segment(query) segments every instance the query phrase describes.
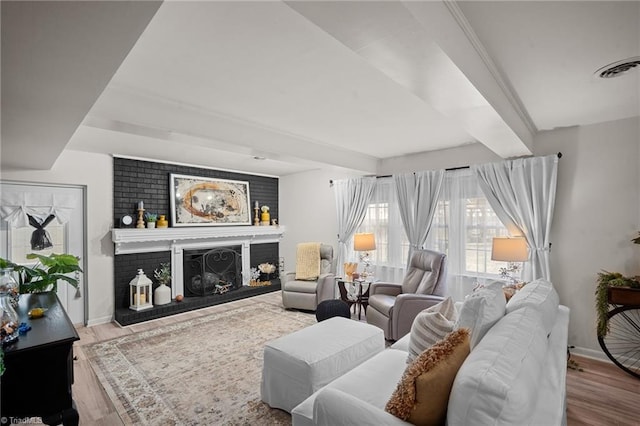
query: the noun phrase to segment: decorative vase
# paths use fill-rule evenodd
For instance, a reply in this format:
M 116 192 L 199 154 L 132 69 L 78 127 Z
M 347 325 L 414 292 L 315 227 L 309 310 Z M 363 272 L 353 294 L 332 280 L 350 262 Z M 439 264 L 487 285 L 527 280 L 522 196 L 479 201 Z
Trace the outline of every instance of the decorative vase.
M 18 285 L 13 277 L 13 273 L 14 269 L 10 267 L 0 269 L 0 292 L 5 290 L 8 294 L 9 299 L 12 307 L 17 307 L 19 299 L 19 290 Z
M 269 211 L 265 211 L 261 213 L 261 224 L 264 225 L 269 225 L 270 223 L 270 215 Z
M 7 335 L 11 335 L 17 328 L 19 324 L 18 316 L 11 302 L 11 297 L 16 286 L 15 281 L 12 276 L 13 268 L 7 268 L 2 270 L 2 274 L 0 277 L 0 326 Z
M 165 216 L 166 215 L 160 215 L 156 225 L 157 228 L 168 228 L 168 221 Z
M 167 304 L 171 302 L 171 288 L 163 283 L 157 287 L 154 293 L 154 297 L 155 305 L 162 305 Z
M 353 273 L 357 271 L 358 263 L 352 262 L 347 262 L 345 263 L 344 264 L 344 271 L 345 277 L 347 282 L 352 282 L 353 280 L 353 276 L 352 278 Z
M 147 228 L 155 228 L 156 226 L 156 222 L 147 222 Z

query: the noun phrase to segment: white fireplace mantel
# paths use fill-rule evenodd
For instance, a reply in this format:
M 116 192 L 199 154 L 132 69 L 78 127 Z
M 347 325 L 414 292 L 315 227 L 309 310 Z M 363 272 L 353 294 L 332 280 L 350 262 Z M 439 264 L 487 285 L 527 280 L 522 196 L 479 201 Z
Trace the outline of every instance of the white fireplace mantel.
M 285 227 L 281 225 L 275 226 L 240 226 L 206 227 L 162 228 L 148 229 L 128 228 L 112 229 L 112 241 L 115 243 L 115 255 L 125 254 L 169 251 L 178 245 L 190 245 L 211 242 L 215 243 L 242 240 L 252 244 L 279 242 L 285 231 Z

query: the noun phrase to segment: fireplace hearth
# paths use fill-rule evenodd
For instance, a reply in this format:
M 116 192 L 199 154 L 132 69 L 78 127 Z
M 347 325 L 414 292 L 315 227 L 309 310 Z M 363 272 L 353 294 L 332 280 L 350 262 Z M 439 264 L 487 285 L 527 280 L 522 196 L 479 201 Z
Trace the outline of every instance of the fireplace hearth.
M 140 322 L 279 290 L 280 282 L 277 272 L 256 283 L 252 273 L 261 263 L 278 264 L 278 243 L 285 230 L 284 226 L 233 226 L 228 227 L 194 228 L 175 228 L 147 230 L 129 229 L 114 229 L 112 233 L 116 257 L 114 268 L 116 277 L 115 294 L 116 298 L 115 319 L 120 325 L 128 325 Z M 142 268 L 150 278 L 154 270 L 163 262 L 171 262 L 172 281 L 171 285 L 172 303 L 160 305 L 138 312 L 129 309 L 129 282 L 136 273 L 138 268 Z M 218 264 L 213 270 L 202 270 L 203 261 L 189 265 L 188 259 L 194 260 L 209 253 L 208 257 Z M 176 301 L 177 294 L 183 296 L 182 301 Z

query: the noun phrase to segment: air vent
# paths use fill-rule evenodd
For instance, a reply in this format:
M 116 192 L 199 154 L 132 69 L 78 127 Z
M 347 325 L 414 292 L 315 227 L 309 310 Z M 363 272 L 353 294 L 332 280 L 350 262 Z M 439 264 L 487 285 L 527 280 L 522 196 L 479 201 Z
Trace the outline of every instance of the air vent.
M 612 63 L 601 68 L 596 71 L 595 75 L 601 78 L 611 78 L 620 76 L 636 67 L 640 65 L 640 57 L 634 57 Z

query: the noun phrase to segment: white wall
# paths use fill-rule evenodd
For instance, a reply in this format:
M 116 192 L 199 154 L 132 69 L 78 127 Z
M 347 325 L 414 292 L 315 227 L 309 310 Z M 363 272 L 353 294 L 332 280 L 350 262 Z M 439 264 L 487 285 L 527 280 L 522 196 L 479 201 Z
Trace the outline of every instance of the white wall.
M 112 158 L 107 155 L 65 150 L 50 171 L 24 171 L 0 172 L 0 178 L 4 180 L 38 183 L 52 183 L 82 185 L 87 186 L 87 250 L 88 256 L 85 277 L 87 283 L 88 311 L 87 321 L 89 325 L 111 321 L 114 310 L 113 245 L 110 231 L 112 224 L 113 201 L 112 189 L 113 185 Z
M 329 181 L 359 176 L 341 171 L 319 170 L 284 176 L 279 179 L 279 207 L 280 223 L 286 226 L 287 230 L 280 244 L 280 256 L 284 258 L 286 271 L 295 271 L 296 245 L 302 242 L 321 242 L 333 245 L 337 250 L 337 223 L 334 193 Z
M 563 153 L 558 170 L 558 187 L 552 234 L 551 268 L 553 281 L 559 293 L 562 302 L 571 309 L 569 341 L 579 349 L 575 352 L 598 357 L 603 356 L 596 337 L 595 293 L 597 274 L 600 270 L 616 271 L 629 276 L 640 274 L 640 247 L 630 242 L 640 228 L 640 179 L 638 170 L 640 165 L 640 121 L 636 118 L 581 127 L 577 127 L 541 132 L 535 139 L 535 155 L 551 154 L 559 151 Z
M 487 163 L 499 161 L 503 159 L 478 142 L 462 147 L 408 155 L 409 156 L 398 157 L 382 160 L 380 166 L 378 173 L 380 175 L 387 175 L 395 173 L 421 171 L 461 167 L 467 166 L 473 163 Z

